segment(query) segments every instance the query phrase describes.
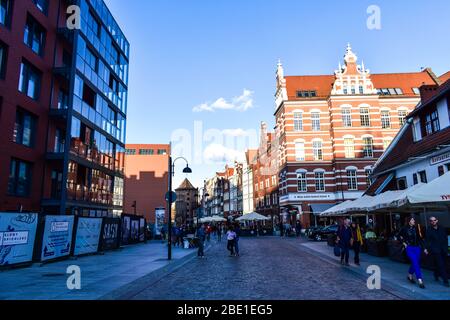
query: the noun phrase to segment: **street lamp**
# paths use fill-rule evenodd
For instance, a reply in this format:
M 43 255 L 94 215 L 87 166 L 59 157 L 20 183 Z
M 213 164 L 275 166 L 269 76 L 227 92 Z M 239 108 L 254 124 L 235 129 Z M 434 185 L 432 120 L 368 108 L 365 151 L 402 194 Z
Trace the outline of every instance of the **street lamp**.
M 168 206 L 168 260 L 172 260 L 172 228 L 171 209 L 174 198 L 172 188 L 172 178 L 175 174 L 175 165 L 176 161 L 181 159 L 186 162 L 186 166 L 183 170 L 183 173 L 188 174 L 192 173 L 192 169 L 190 168 L 187 160 L 183 157 L 179 157 L 172 161 L 172 156 L 169 156 L 169 161 L 168 165 L 169 169 L 168 180 L 168 194 L 167 198 Z

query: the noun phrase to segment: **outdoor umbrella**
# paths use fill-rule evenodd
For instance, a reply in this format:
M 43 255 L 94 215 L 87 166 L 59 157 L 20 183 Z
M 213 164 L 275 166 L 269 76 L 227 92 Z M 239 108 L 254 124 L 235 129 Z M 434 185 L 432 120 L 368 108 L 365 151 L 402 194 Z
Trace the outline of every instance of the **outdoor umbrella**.
M 211 222 L 225 222 L 228 220 L 219 216 L 216 215 L 211 217 Z
M 270 220 L 270 218 L 262 215 L 255 212 L 252 212 L 252 213 L 244 215 L 236 220 L 239 221 L 266 221 Z

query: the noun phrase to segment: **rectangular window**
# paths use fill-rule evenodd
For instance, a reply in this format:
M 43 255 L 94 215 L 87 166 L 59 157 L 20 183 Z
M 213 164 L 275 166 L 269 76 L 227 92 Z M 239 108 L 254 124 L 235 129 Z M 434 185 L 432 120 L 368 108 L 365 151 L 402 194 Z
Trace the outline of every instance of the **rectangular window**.
M 125 152 L 126 155 L 136 155 L 136 149 L 126 149 Z
M 266 181 L 266 188 L 270 188 L 270 179 L 266 179 L 265 183 Z
M 357 171 L 355 170 L 347 170 L 347 178 L 348 190 L 358 190 L 357 179 Z
M 445 174 L 444 166 L 439 166 L 438 169 L 438 175 L 441 176 Z
M 368 188 L 372 183 L 371 174 L 372 176 L 372 169 L 367 169 L 365 170 L 366 178 L 366 184 Z
M 305 147 L 304 142 L 295 142 L 295 149 L 296 157 L 296 161 L 305 161 Z
M 98 72 L 98 59 L 96 55 L 88 48 L 86 49 L 86 53 L 85 60 L 87 65 L 91 67 L 90 68 L 96 72 Z
M 255 191 L 258 191 L 258 184 L 255 184 Z
M 21 65 L 20 77 L 19 82 L 19 86 L 18 90 L 34 100 L 38 100 L 40 91 L 41 73 L 27 62 L 23 61 Z
M 420 171 L 418 174 L 420 178 L 420 182 L 423 183 L 427 183 L 427 178 L 426 171 Z
M 407 188 L 407 184 L 406 177 L 401 177 L 403 178 L 398 178 L 397 181 L 397 186 L 398 190 L 406 190 Z
M 154 154 L 154 150 L 152 149 L 140 149 L 139 151 L 139 155 L 152 155 Z
M 316 190 L 317 192 L 321 192 L 325 191 L 325 173 L 323 172 L 315 172 L 315 184 Z
M 416 185 L 418 184 L 418 174 L 413 174 L 413 184 Z
M 363 94 L 364 93 L 364 89 L 363 86 L 359 86 L 359 94 Z
M 312 124 L 312 131 L 319 131 L 321 130 L 321 126 L 320 113 L 316 112 L 315 112 L 311 114 Z
M 166 155 L 167 154 L 167 150 L 163 149 L 159 149 L 158 151 L 158 155 Z
M 408 113 L 409 112 L 405 110 L 401 110 L 398 112 L 399 122 L 400 127 L 401 127 L 405 124 L 405 120 Z
M 413 93 L 416 95 L 420 95 L 420 89 L 418 88 L 412 88 Z
M 374 156 L 373 151 L 373 138 L 369 137 L 365 137 L 364 139 L 363 137 L 363 145 L 364 143 L 363 150 L 363 154 L 365 158 L 371 158 Z
M 31 166 L 29 163 L 16 159 L 12 159 L 10 165 L 10 171 L 8 185 L 8 194 L 14 196 L 22 197 L 26 197 L 30 195 L 31 175 Z
M 67 109 L 69 104 L 69 98 L 67 92 L 66 92 L 63 90 L 61 88 L 58 94 L 58 109 Z
M 317 92 L 314 90 L 303 90 L 301 91 L 297 91 L 297 98 L 312 98 L 317 97 Z
M 12 1 L 13 0 L 0 0 L 0 24 L 1 24 L 8 27 L 10 26 L 11 19 Z
M 303 117 L 302 113 L 298 112 L 294 113 L 294 131 L 302 131 L 303 129 Z
M 424 119 L 425 123 L 425 133 L 426 135 L 430 135 L 440 130 L 439 116 L 437 110 L 435 110 L 430 113 L 426 115 Z
M 39 55 L 42 55 L 44 46 L 45 38 L 45 33 L 46 33 L 44 29 L 32 16 L 28 15 L 25 27 L 24 34 L 24 43 L 33 50 L 32 51 Z
M 0 40 L 0 79 L 4 79 L 6 72 L 7 50 L 7 48 L 5 44 L 3 44 Z
M 395 88 L 395 90 L 398 96 L 399 95 L 403 95 L 403 90 L 399 88 Z
M 262 180 L 260 183 L 260 190 L 264 190 L 264 183 Z
M 313 146 L 314 160 L 318 161 L 322 161 L 323 159 L 323 146 L 321 141 L 314 141 L 313 144 Z
M 360 114 L 361 126 L 366 127 L 370 127 L 370 117 L 369 108 L 361 108 L 360 110 Z
M 352 122 L 351 109 L 349 108 L 343 108 L 342 111 L 342 116 L 343 126 L 346 127 L 352 127 Z
M 381 113 L 381 119 L 382 127 L 383 129 L 387 129 L 391 128 L 391 124 L 390 111 L 386 110 L 382 110 Z
M 354 139 L 352 138 L 345 138 L 344 141 L 345 157 L 348 158 L 355 158 L 355 152 Z
M 298 186 L 298 192 L 307 192 L 307 181 L 306 172 L 302 172 L 297 174 Z
M 13 135 L 13 142 L 29 147 L 33 147 L 34 143 L 35 130 L 36 124 L 36 117 L 24 110 L 18 109 L 16 112 L 16 118 Z
M 48 11 L 48 0 L 33 0 L 38 9 L 46 15 L 47 15 Z

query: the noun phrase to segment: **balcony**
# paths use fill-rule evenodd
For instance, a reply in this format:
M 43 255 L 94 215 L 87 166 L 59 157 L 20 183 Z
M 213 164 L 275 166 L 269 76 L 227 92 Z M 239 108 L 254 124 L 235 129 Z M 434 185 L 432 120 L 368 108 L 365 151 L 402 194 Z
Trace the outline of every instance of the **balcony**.
M 105 190 L 102 190 L 98 188 L 90 188 L 87 186 L 78 184 L 71 182 L 67 182 L 67 199 L 70 201 L 84 202 L 103 205 L 112 206 L 113 204 L 113 194 Z

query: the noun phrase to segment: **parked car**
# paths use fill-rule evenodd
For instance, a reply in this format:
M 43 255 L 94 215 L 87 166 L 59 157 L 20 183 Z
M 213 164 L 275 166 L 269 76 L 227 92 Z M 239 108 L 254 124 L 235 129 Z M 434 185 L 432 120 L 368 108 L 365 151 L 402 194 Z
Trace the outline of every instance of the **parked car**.
M 321 226 L 312 226 L 308 228 L 305 231 L 305 235 L 308 239 L 310 236 L 311 235 L 319 230 L 323 229 L 325 227 Z
M 326 241 L 329 235 L 335 234 L 338 230 L 338 225 L 331 225 L 329 226 L 314 230 L 312 230 L 308 236 L 309 239 L 312 239 L 316 241 Z

